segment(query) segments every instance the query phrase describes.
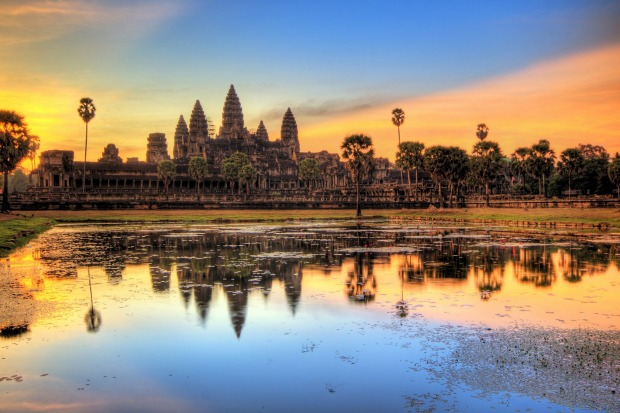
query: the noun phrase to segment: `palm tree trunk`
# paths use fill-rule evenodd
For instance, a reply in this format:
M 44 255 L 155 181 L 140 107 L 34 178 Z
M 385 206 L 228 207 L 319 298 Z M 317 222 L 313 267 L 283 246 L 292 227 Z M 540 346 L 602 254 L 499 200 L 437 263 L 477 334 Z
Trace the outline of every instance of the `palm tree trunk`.
M 86 164 L 87 152 L 88 132 L 88 122 L 86 122 L 86 128 L 85 147 L 84 159 L 83 174 L 83 193 L 85 193 L 86 172 Z
M 360 174 L 358 169 L 356 176 L 356 216 L 359 217 L 361 216 L 360 195 Z
M 416 171 L 415 180 L 416 178 L 415 184 L 416 182 L 415 199 L 417 202 L 418 198 L 418 193 L 419 189 L 418 176 L 418 169 L 416 166 Z
M 485 182 L 485 206 L 488 207 L 490 206 L 489 191 L 489 186 L 488 182 Z
M 4 180 L 2 198 L 2 203 L 1 212 L 6 213 L 8 213 L 10 210 L 9 198 L 8 197 L 9 194 L 8 187 L 9 189 L 8 180 L 9 175 L 8 170 L 4 170 Z

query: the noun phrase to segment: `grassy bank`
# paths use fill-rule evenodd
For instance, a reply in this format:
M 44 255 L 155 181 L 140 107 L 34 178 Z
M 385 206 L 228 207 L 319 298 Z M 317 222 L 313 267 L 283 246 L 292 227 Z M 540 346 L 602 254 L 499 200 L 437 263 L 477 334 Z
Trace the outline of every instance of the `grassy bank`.
M 560 225 L 565 224 L 574 224 L 575 227 L 581 224 L 592 226 L 597 226 L 602 223 L 606 223 L 609 230 L 620 230 L 620 209 L 594 208 L 587 209 L 573 208 L 539 208 L 533 209 L 511 208 L 477 208 L 475 209 L 413 210 L 402 210 L 393 214 L 394 217 L 409 218 L 420 218 L 436 220 L 460 220 L 473 222 L 486 221 L 491 222 L 520 224 L 529 222 L 535 224 L 545 224 L 556 223 Z
M 5 217 L 0 221 L 0 257 L 6 256 L 14 249 L 24 245 L 41 233 L 52 227 L 55 222 L 53 219 L 42 217 L 9 217 L 9 219 Z

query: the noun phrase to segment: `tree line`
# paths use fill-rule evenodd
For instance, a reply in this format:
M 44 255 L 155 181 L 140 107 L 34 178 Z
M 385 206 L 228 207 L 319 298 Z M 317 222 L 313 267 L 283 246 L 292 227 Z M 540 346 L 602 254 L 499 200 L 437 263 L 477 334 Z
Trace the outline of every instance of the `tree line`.
M 407 174 L 409 186 L 411 171 L 415 172 L 417 185 L 419 172 L 425 172 L 437 187 L 438 197 L 443 197 L 441 187 L 448 188 L 451 203 L 453 196 L 462 193 L 470 195 L 483 194 L 488 206 L 490 193 L 500 194 L 553 196 L 594 195 L 609 195 L 615 192 L 620 196 L 620 154 L 611 157 L 603 146 L 588 144 L 580 144 L 576 147 L 563 150 L 558 156 L 547 139 L 541 139 L 530 146 L 519 147 L 510 155 L 504 154 L 498 142 L 486 139 L 489 135 L 489 128 L 485 123 L 478 124 L 475 135 L 479 140 L 474 144 L 470 154 L 460 147 L 436 145 L 426 148 L 423 142 L 400 142 L 400 127 L 404 122 L 404 111 L 397 107 L 393 112 L 392 123 L 399 128 L 399 143 L 396 155 L 396 167 Z
M 460 147 L 437 145 L 427 147 L 421 141 L 401 141 L 400 127 L 405 123 L 405 112 L 399 107 L 392 111 L 392 122 L 399 130 L 395 166 L 400 172 L 401 185 L 407 175 L 407 185 L 412 188 L 412 172 L 414 176 L 414 199 L 418 200 L 423 187 L 430 181 L 435 189 L 430 194 L 435 193 L 440 204 L 450 206 L 466 195 L 483 195 L 488 206 L 491 194 L 558 196 L 620 194 L 620 154 L 611 157 L 603 146 L 580 143 L 577 147 L 565 149 L 558 156 L 547 139 L 541 139 L 530 146 L 519 147 L 510 155 L 504 154 L 498 142 L 488 139 L 489 127 L 483 123 L 478 124 L 475 133 L 477 139 L 470 153 Z M 13 111 L 0 110 L 0 170 L 5 176 L 2 200 L 2 212 L 8 211 L 8 175 L 25 159 L 30 158 L 33 163 L 39 146 L 39 137 L 31 134 L 23 116 Z M 375 166 L 375 157 L 372 138 L 362 133 L 345 137 L 341 145 L 341 155 L 356 187 L 357 212 L 360 213 L 359 203 L 360 185 L 365 181 L 371 181 Z M 230 184 L 231 190 L 244 188 L 248 192 L 259 174 L 246 155 L 238 152 L 225 159 L 221 166 L 221 174 Z M 321 167 L 316 159 L 308 158 L 300 161 L 298 178 L 310 188 L 322 178 Z M 196 183 L 197 194 L 208 175 L 208 165 L 203 157 L 195 157 L 189 161 L 188 174 Z M 95 107 L 91 98 L 82 98 L 77 112 L 86 125 L 85 160 L 88 140 L 88 125 L 95 115 Z M 158 174 L 166 190 L 176 177 L 176 164 L 170 160 L 158 163 Z M 422 177 L 424 185 L 419 185 Z

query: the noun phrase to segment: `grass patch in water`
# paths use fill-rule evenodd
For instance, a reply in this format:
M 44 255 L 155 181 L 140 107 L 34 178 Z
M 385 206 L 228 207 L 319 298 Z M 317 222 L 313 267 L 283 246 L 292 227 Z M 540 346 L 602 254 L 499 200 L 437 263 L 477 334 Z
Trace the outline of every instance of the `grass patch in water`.
M 9 219 L 0 220 L 0 257 L 6 256 L 14 249 L 24 245 L 41 233 L 52 227 L 55 224 L 53 219 L 42 217 L 16 217 L 14 218 L 8 217 Z

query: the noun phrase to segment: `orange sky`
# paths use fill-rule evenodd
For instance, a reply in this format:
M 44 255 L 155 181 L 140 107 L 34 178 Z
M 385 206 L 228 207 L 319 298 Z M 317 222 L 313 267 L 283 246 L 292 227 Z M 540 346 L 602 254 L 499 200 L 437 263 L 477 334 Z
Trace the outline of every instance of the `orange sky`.
M 335 152 L 342 137 L 352 133 L 363 133 L 372 136 L 379 156 L 385 156 L 393 160 L 397 139 L 397 131 L 390 121 L 391 109 L 401 106 L 406 114 L 405 124 L 401 128 L 401 140 L 419 140 L 427 145 L 456 145 L 470 151 L 476 140 L 475 132 L 477 123 L 485 122 L 490 128 L 489 139 L 498 141 L 505 154 L 511 154 L 518 146 L 528 146 L 544 138 L 550 140 L 553 149 L 558 153 L 566 148 L 588 143 L 604 146 L 612 155 L 620 150 L 620 43 L 586 52 L 539 63 L 507 75 L 471 84 L 467 86 L 434 94 L 397 101 L 350 115 L 311 125 L 301 125 L 302 150 L 317 150 L 325 148 Z
M 620 43 L 529 66 L 509 74 L 438 93 L 385 103 L 371 108 L 323 118 L 297 116 L 302 151 L 320 151 L 339 152 L 339 144 L 347 134 L 360 132 L 372 136 L 378 155 L 393 159 L 398 133 L 390 120 L 391 109 L 401 107 L 406 111 L 406 120 L 401 129 L 401 140 L 420 140 L 428 146 L 436 144 L 461 146 L 469 151 L 475 142 L 475 126 L 484 121 L 490 128 L 489 138 L 498 141 L 505 153 L 509 154 L 518 146 L 528 146 L 542 138 L 549 139 L 556 152 L 583 143 L 603 145 L 612 155 L 620 149 Z M 145 160 L 147 133 L 159 131 L 166 132 L 170 148 L 178 115 L 183 112 L 188 120 L 191 102 L 157 100 L 145 102 L 139 111 L 122 91 L 100 91 L 95 101 L 98 109 L 97 115 L 90 125 L 88 160 L 97 160 L 106 144 L 115 143 L 124 159 L 133 155 Z M 76 96 L 81 96 L 81 91 L 68 82 L 46 79 L 35 79 L 27 88 L 20 84 L 12 86 L 9 78 L 0 74 L 0 106 L 14 109 L 25 115 L 33 133 L 41 136 L 41 150 L 58 149 L 74 150 L 78 160 L 83 158 L 84 142 L 84 125 L 78 117 Z M 259 118 L 255 107 L 244 107 L 248 128 Z M 279 124 L 267 124 L 271 140 L 279 138 Z M 222 109 L 208 107 L 205 112 L 216 113 Z M 239 92 L 243 106 L 244 95 Z

